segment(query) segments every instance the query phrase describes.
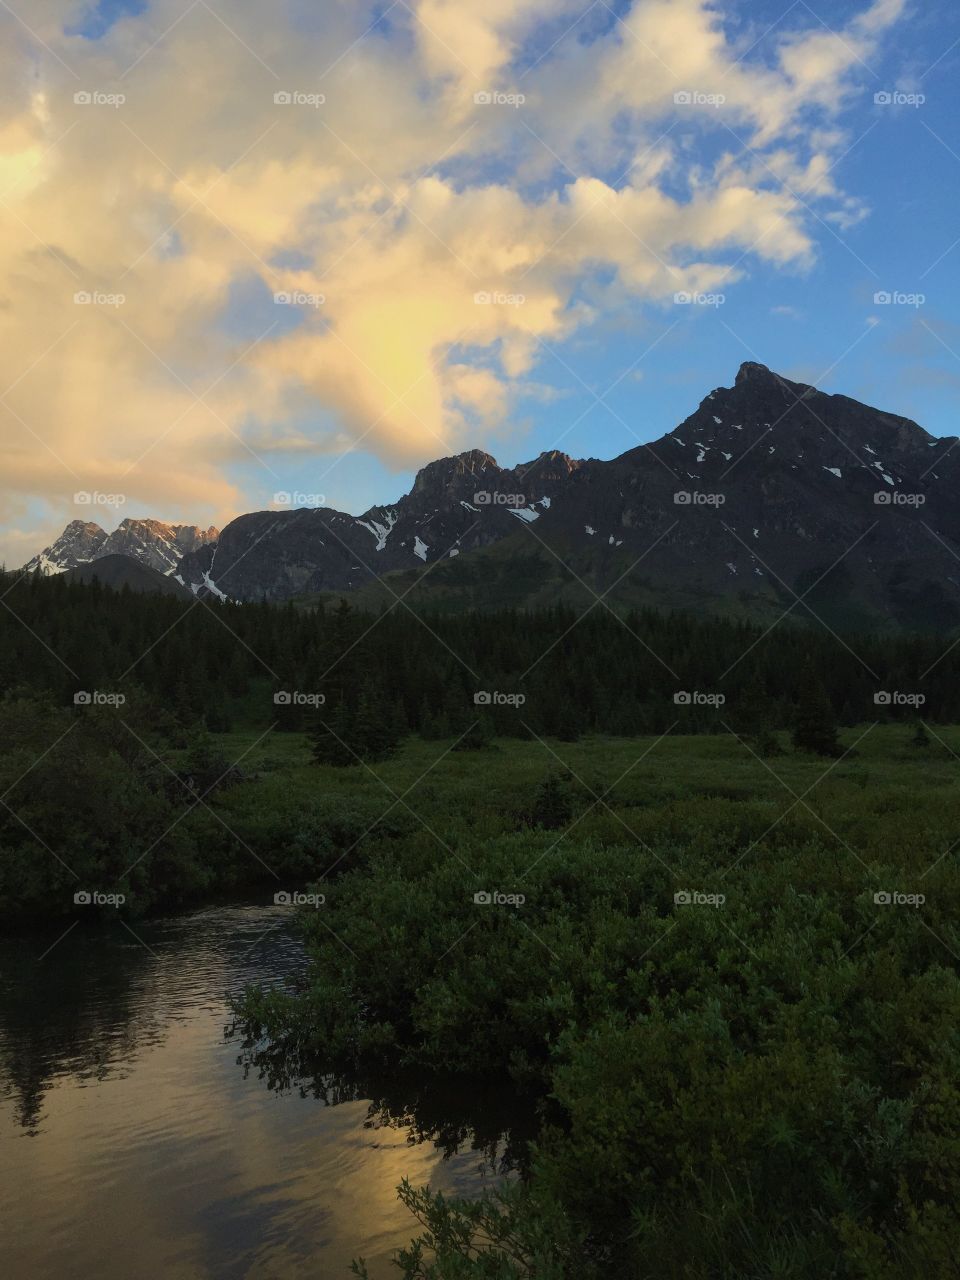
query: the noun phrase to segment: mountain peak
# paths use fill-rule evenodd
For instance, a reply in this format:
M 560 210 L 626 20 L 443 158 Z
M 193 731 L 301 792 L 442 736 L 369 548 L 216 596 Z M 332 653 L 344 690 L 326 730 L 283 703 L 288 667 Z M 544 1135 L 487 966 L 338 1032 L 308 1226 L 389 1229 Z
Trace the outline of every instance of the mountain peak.
M 65 527 L 61 538 L 70 533 L 77 533 L 102 534 L 106 536 L 105 532 L 99 525 L 94 522 L 90 522 L 79 519 L 73 519 Z
M 216 540 L 220 532 L 212 527 L 204 530 L 192 525 L 172 524 L 148 518 L 129 518 L 123 519 L 116 529 L 109 535 L 96 523 L 75 519 L 69 522 L 60 536 L 25 566 L 25 570 L 38 570 L 45 574 L 69 571 L 108 555 L 121 554 L 139 561 L 163 574 L 171 573 L 182 556 Z
M 429 463 L 418 471 L 414 485 L 414 491 L 418 492 L 438 486 L 444 487 L 454 480 L 468 475 L 478 481 L 487 469 L 499 470 L 496 460 L 483 450 L 472 449 L 456 455 L 445 457 Z
M 566 478 L 583 463 L 558 449 L 544 450 L 531 462 L 519 464 L 515 470 L 525 477 L 529 475 L 537 479 L 543 484 L 555 479 Z
M 24 566 L 24 572 L 38 571 L 44 574 L 55 573 L 92 560 L 101 550 L 107 541 L 108 535 L 98 524 L 75 519 L 68 523 L 59 537 Z
M 734 389 L 765 396 L 773 394 L 794 399 L 806 399 L 816 395 L 824 395 L 817 387 L 788 378 L 758 362 L 750 361 L 741 364 L 735 379 Z
M 735 385 L 739 386 L 748 381 L 757 381 L 775 379 L 776 375 L 766 366 L 758 362 L 746 361 L 741 364 L 736 376 Z

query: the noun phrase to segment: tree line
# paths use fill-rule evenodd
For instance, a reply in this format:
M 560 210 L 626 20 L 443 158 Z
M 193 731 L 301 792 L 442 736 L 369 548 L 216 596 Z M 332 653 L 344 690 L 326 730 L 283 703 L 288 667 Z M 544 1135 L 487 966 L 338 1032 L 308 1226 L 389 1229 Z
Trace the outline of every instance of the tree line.
M 38 688 L 68 706 L 80 695 L 141 694 L 183 724 L 201 724 L 212 732 L 258 726 L 313 733 L 320 759 L 349 764 L 352 752 L 373 759 L 411 732 L 430 738 L 545 735 L 570 740 L 591 732 L 627 736 L 666 733 L 745 732 L 762 744 L 774 732 L 808 721 L 815 736 L 832 726 L 893 718 L 949 723 L 960 720 L 959 655 L 950 638 L 877 633 L 842 636 L 787 621 L 769 630 L 752 623 L 643 610 L 616 616 L 601 605 L 581 614 L 563 606 L 530 613 L 508 609 L 454 616 L 417 613 L 401 603 L 374 615 L 356 610 L 346 599 L 327 607 L 188 601 L 48 578 L 7 575 L 0 580 L 0 693 Z

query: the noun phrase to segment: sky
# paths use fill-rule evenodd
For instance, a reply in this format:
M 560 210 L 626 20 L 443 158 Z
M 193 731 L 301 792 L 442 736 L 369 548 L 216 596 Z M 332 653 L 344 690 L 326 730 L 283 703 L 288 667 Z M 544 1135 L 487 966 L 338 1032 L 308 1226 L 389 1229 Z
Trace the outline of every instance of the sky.
M 78 517 L 112 529 L 123 518 L 145 516 L 206 526 L 293 500 L 358 512 L 400 496 L 427 461 L 475 447 L 512 466 L 555 447 L 577 457 L 610 458 L 673 428 L 746 360 L 915 419 L 936 435 L 960 435 L 960 200 L 960 8 L 947 0 L 794 0 L 324 0 L 9 0 L 0 9 L 0 561 L 18 567 Z

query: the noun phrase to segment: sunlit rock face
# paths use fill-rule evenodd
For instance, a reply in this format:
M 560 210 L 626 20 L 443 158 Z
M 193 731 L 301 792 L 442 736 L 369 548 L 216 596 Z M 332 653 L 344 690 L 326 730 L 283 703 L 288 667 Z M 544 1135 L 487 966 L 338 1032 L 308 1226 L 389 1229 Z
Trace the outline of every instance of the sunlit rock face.
M 39 570 L 44 573 L 57 573 L 77 568 L 103 556 L 118 554 L 125 555 L 161 573 L 171 573 L 184 555 L 216 540 L 219 531 L 212 527 L 205 530 L 193 525 L 173 524 L 151 519 L 131 519 L 124 519 L 114 532 L 107 534 L 98 524 L 76 520 L 67 525 L 60 537 L 24 567 L 28 571 Z

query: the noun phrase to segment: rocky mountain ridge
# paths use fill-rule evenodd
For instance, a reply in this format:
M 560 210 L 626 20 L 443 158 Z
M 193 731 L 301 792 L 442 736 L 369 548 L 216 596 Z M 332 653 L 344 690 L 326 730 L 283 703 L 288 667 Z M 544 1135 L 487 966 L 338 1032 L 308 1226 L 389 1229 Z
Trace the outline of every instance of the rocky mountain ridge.
M 678 428 L 608 461 L 574 459 L 552 450 L 516 467 L 502 468 L 491 455 L 478 449 L 432 462 L 419 471 L 409 494 L 356 516 L 326 508 L 263 511 L 237 517 L 215 539 L 204 535 L 176 561 L 175 576 L 193 591 L 241 601 L 273 601 L 353 591 L 366 603 L 388 603 L 410 589 L 412 599 L 444 608 L 544 605 L 565 600 L 582 607 L 650 605 L 775 618 L 790 609 L 798 619 L 818 617 L 837 627 L 886 625 L 941 629 L 960 625 L 960 455 L 956 437 L 935 438 L 912 421 L 780 376 L 754 361 L 742 364 L 731 387 L 714 388 Z M 71 528 L 72 543 L 86 547 L 91 527 Z
M 45 574 L 66 572 L 109 555 L 125 555 L 163 574 L 172 574 L 185 555 L 217 540 L 220 531 L 212 526 L 205 530 L 193 525 L 173 524 L 151 519 L 126 518 L 122 521 L 116 530 L 109 534 L 96 523 L 74 520 L 68 524 L 59 538 L 24 566 L 25 571 L 38 571 Z

